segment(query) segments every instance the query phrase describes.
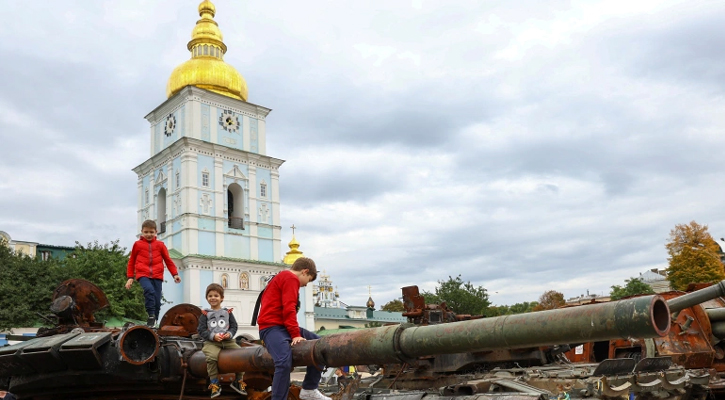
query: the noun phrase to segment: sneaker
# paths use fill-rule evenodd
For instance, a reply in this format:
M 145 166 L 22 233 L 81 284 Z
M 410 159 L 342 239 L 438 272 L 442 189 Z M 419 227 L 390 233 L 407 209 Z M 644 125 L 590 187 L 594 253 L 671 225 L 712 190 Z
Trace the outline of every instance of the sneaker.
M 233 390 L 242 395 L 247 395 L 247 393 L 245 389 L 246 388 L 246 384 L 244 383 L 242 379 L 236 381 L 231 383 L 230 386 Z
M 302 389 L 300 392 L 299 398 L 302 400 L 331 400 L 331 398 L 326 396 L 323 394 L 317 389 L 312 390 Z
M 145 324 L 149 327 L 154 327 L 155 325 L 156 320 L 155 316 L 149 316 L 147 320 L 147 324 Z
M 212 381 L 208 387 L 211 391 L 211 393 L 210 398 L 214 398 L 220 396 L 221 392 L 221 387 L 217 379 L 216 381 Z

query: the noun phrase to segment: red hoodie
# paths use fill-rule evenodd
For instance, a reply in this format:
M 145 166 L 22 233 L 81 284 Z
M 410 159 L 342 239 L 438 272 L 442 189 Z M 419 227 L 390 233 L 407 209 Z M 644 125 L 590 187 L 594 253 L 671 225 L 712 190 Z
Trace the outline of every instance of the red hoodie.
M 288 270 L 279 273 L 269 282 L 261 299 L 261 307 L 257 321 L 260 331 L 271 326 L 284 326 L 292 338 L 301 337 L 299 326 L 297 320 L 297 305 L 300 282 L 296 274 Z
M 150 242 L 142 237 L 134 243 L 130 255 L 127 271 L 127 278 L 137 278 L 146 277 L 154 279 L 163 279 L 164 271 L 164 261 L 172 276 L 178 275 L 177 269 L 170 257 L 165 244 L 154 237 Z

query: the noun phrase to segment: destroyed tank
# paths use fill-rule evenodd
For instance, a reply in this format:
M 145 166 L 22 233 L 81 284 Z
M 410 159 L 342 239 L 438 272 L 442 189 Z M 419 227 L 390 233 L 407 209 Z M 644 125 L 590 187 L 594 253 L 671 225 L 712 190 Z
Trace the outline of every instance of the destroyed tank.
M 673 326 L 665 335 L 647 338 L 636 335 L 612 340 L 560 341 L 555 345 L 524 347 L 502 347 L 485 351 L 452 353 L 419 358 L 410 362 L 382 364 L 382 372 L 360 383 L 359 398 L 369 400 L 392 391 L 423 394 L 427 397 L 484 395 L 510 399 L 588 398 L 619 399 L 631 398 L 685 399 L 725 398 L 723 390 L 725 319 L 724 281 L 709 287 L 700 284 L 692 293 L 670 292 L 663 294 L 672 313 L 668 318 Z M 484 317 L 457 314 L 444 304 L 426 304 L 415 285 L 403 288 L 403 302 L 409 322 L 420 326 L 431 325 L 443 326 Z M 563 331 L 580 329 L 579 322 L 551 320 Z M 541 335 L 533 324 L 521 326 L 521 335 Z M 548 313 L 520 314 L 517 319 L 535 321 Z M 567 307 L 559 310 L 576 309 L 583 313 L 587 307 L 605 303 L 592 303 L 586 305 Z M 493 319 L 515 317 L 506 316 Z
M 544 365 L 562 354 L 566 345 L 638 338 L 662 338 L 670 332 L 670 313 L 667 303 L 662 297 L 655 295 L 585 306 L 482 319 L 455 318 L 455 322 L 435 324 L 423 325 L 405 324 L 350 331 L 300 343 L 293 348 L 293 364 L 338 367 L 352 365 L 382 365 L 384 370 L 367 382 L 358 380 L 334 396 L 338 398 L 390 396 L 443 397 L 476 395 L 485 392 L 505 398 L 546 398 L 559 395 L 555 390 L 539 389 L 530 384 L 535 370 L 529 370 L 527 384 L 515 378 L 516 371 L 501 367 Z M 54 293 L 51 309 L 57 321 L 54 327 L 39 331 L 37 338 L 0 348 L 0 384 L 23 399 L 135 399 L 208 398 L 206 369 L 201 340 L 195 336 L 200 309 L 190 304 L 177 304 L 165 314 L 158 329 L 128 323 L 124 328 L 110 329 L 96 321 L 93 314 L 109 304 L 102 291 L 89 281 L 74 280 L 63 283 Z M 242 349 L 224 349 L 218 357 L 222 383 L 230 383 L 234 372 L 244 371 L 250 400 L 268 399 L 274 364 L 271 357 L 260 343 L 242 339 Z M 608 375 L 581 373 L 588 380 L 586 391 L 577 390 L 577 396 L 605 397 L 607 388 L 600 384 Z M 291 387 L 289 399 L 298 399 L 299 387 Z M 221 398 L 238 398 L 235 392 L 225 389 Z M 507 376 L 493 381 L 489 378 L 500 373 Z

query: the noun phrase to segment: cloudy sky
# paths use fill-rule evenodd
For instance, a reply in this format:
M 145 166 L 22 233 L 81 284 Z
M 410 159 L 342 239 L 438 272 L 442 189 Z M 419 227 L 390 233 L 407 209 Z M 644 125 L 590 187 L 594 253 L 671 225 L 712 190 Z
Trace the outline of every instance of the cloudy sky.
M 294 222 L 302 250 L 328 272 L 347 303 L 363 304 L 370 284 L 378 305 L 400 296 L 400 287 L 415 284 L 429 290 L 450 275 L 486 287 L 495 305 L 535 300 L 546 290 L 556 289 L 568 298 L 588 292 L 605 295 L 612 286 L 651 268 L 666 268 L 665 241 L 675 224 L 693 221 L 708 225 L 714 237 L 725 236 L 725 163 L 722 158 L 725 141 L 725 3 L 721 1 L 541 1 L 373 1 L 357 2 L 216 0 L 218 22 L 229 50 L 225 59 L 243 74 L 249 86 L 249 101 L 274 109 L 267 120 L 268 155 L 287 160 L 280 171 L 284 252 Z M 149 157 L 147 113 L 165 100 L 165 84 L 173 68 L 190 57 L 185 47 L 197 18 L 197 0 L 51 1 L 2 1 L 3 17 L 0 32 L 0 228 L 15 239 L 61 245 L 118 239 L 127 247 L 135 239 L 137 179 L 131 169 Z

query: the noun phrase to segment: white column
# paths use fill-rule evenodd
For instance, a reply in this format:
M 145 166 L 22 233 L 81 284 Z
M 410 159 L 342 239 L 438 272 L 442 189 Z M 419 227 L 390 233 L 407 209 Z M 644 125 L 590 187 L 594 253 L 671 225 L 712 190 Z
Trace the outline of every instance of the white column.
M 187 104 L 187 117 L 186 128 L 185 132 L 186 136 L 191 137 L 198 139 L 201 139 L 201 103 L 198 101 L 189 101 Z
M 258 144 L 259 154 L 266 155 L 266 124 L 264 119 L 258 119 Z

